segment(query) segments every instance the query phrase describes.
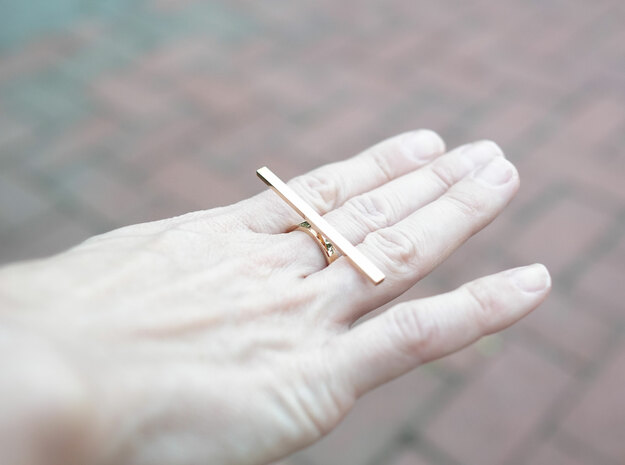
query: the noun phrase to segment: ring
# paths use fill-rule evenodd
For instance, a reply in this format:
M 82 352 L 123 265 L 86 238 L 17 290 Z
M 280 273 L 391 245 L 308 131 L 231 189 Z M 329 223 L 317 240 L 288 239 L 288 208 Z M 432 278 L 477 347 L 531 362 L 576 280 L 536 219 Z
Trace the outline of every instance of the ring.
M 301 231 L 306 233 L 315 240 L 319 247 L 322 251 L 328 265 L 335 261 L 339 256 L 335 247 L 327 238 L 313 228 L 309 222 L 305 221 L 294 226 L 290 231 Z
M 275 174 L 265 166 L 257 170 L 257 176 L 274 191 L 297 213 L 303 218 L 309 227 L 305 227 L 302 222 L 296 229 L 300 226 L 320 244 L 325 255 L 333 261 L 338 256 L 337 251 L 344 255 L 358 271 L 368 278 L 373 284 L 378 285 L 385 279 L 385 275 L 379 268 L 332 226 Z M 332 253 L 328 255 L 328 243 L 331 247 Z

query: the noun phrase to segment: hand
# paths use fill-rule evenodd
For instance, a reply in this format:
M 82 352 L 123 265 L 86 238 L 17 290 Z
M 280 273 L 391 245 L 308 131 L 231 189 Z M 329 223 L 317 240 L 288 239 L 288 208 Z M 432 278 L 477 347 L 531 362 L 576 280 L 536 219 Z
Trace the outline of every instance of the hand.
M 436 267 L 462 243 L 493 220 L 513 197 L 519 185 L 517 172 L 494 143 L 483 140 L 445 153 L 443 141 L 431 131 L 422 130 L 393 137 L 353 158 L 316 169 L 288 184 L 386 273 L 386 281 L 375 287 L 343 257 L 327 267 L 314 241 L 303 232 L 285 232 L 301 220 L 270 190 L 231 206 L 128 227 L 93 238 L 67 252 L 50 259 L 6 267 L 0 274 L 3 326 L 32 335 L 64 368 L 47 380 L 46 392 L 56 392 L 66 407 L 53 409 L 67 436 L 79 431 L 93 462 L 124 464 L 265 464 L 312 443 L 334 427 L 362 394 L 424 363 L 460 349 L 485 335 L 505 328 L 535 308 L 547 295 L 551 279 L 542 264 L 521 268 L 482 278 L 447 294 L 403 303 L 355 327 L 357 319 L 407 290 Z

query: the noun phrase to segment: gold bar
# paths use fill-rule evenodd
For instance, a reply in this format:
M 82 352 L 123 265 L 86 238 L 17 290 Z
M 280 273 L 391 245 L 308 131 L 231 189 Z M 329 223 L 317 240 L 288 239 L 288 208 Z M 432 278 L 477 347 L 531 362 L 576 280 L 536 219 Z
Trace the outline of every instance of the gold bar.
M 359 271 L 370 279 L 376 285 L 383 281 L 385 277 L 382 271 L 365 256 L 355 247 L 338 231 L 323 218 L 297 194 L 267 167 L 263 167 L 257 170 L 258 177 L 270 187 L 290 206 L 319 232 L 325 236 L 341 253 L 347 257 L 350 261 Z

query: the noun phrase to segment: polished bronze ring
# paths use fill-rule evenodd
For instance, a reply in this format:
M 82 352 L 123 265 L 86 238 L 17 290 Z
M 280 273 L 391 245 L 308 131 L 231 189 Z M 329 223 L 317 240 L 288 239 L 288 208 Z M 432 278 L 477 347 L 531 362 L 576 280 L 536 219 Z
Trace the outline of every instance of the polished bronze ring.
M 325 258 L 328 265 L 335 261 L 339 256 L 338 252 L 332 243 L 319 232 L 314 229 L 307 221 L 305 221 L 294 226 L 290 231 L 300 231 L 304 232 L 314 239 L 317 244 L 321 250 Z
M 272 189 L 296 212 L 302 217 L 309 226 L 303 228 L 311 235 L 310 228 L 314 231 L 314 239 L 326 248 L 328 243 L 333 249 L 332 257 L 338 256 L 337 252 L 341 253 L 353 264 L 356 269 L 370 280 L 375 285 L 380 284 L 385 278 L 384 273 L 357 248 L 353 245 L 321 216 L 297 194 L 267 167 L 263 167 L 257 170 L 257 176 Z

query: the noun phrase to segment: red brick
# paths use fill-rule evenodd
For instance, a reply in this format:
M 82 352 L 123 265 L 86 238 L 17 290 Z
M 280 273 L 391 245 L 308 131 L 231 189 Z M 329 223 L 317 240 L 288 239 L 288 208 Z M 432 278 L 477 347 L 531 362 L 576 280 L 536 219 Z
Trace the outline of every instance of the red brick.
M 131 213 L 146 201 L 145 196 L 146 194 L 143 189 L 139 189 L 135 182 L 114 174 L 115 167 L 110 167 L 91 164 L 69 172 L 65 177 L 61 188 L 65 195 L 70 194 L 76 203 L 83 205 L 88 209 L 96 212 L 115 226 L 123 226 L 132 219 Z
M 157 0 L 152 2 L 155 9 L 160 10 L 167 12 L 172 11 L 177 11 L 194 4 L 200 0 Z
M 452 374 L 470 377 L 477 370 L 482 369 L 494 361 L 500 355 L 506 343 L 504 337 L 498 334 L 494 334 L 483 338 L 468 347 L 432 363 L 433 370 L 442 371 L 448 374 Z
M 208 47 L 206 40 L 202 38 L 183 38 L 171 43 L 166 43 L 162 46 L 147 54 L 139 57 L 138 66 L 140 73 L 147 77 L 155 74 L 158 80 L 175 77 L 182 76 L 197 69 L 200 66 L 205 66 L 217 59 L 218 53 L 218 49 L 212 44 Z
M 249 115 L 258 111 L 256 105 L 256 97 L 246 85 L 240 79 L 228 78 L 217 78 L 204 74 L 194 74 L 186 77 L 179 85 L 179 90 L 183 98 L 188 99 L 195 107 L 204 113 L 219 120 L 231 120 L 240 121 Z
M 599 354 L 603 351 L 613 328 L 603 319 L 597 317 L 596 306 L 584 304 L 573 299 L 566 299 L 555 291 L 540 307 L 522 321 L 518 328 L 540 338 L 571 357 L 581 366 L 594 362 Z
M 39 40 L 35 40 L 30 43 L 16 52 L 5 54 L 1 57 L 0 64 L 0 82 L 18 77 L 26 74 L 39 72 L 56 63 L 60 58 L 74 50 L 76 46 L 76 42 L 66 37 L 46 37 Z
M 577 456 L 573 453 L 564 450 L 553 441 L 545 444 L 534 454 L 531 457 L 526 463 L 529 465 L 591 465 L 593 464 L 584 460 L 584 458 Z
M 199 146 L 204 143 L 207 136 L 206 122 L 199 118 L 187 116 L 160 124 L 153 129 L 136 133 L 122 148 L 116 155 L 124 164 L 130 164 L 142 175 L 146 176 L 163 163 L 174 159 L 187 157 L 196 154 Z
M 0 232 L 10 227 L 14 228 L 21 223 L 25 221 L 41 215 L 51 208 L 55 201 L 48 198 L 44 189 L 31 178 L 17 172 L 8 170 L 0 173 Z
M 411 450 L 405 450 L 398 454 L 390 463 L 392 465 L 432 465 L 432 462 L 430 462 L 425 459 L 416 452 Z
M 625 344 L 621 344 L 619 351 L 614 357 L 610 359 L 602 371 L 596 378 L 580 402 L 563 423 L 562 428 L 583 444 L 591 444 L 593 448 L 598 450 L 616 463 L 620 463 L 625 457 L 625 442 L 623 442 L 623 431 L 625 431 L 625 404 L 623 400 L 623 388 L 625 384 Z
M 316 154 L 319 160 L 324 163 L 349 157 L 367 148 L 360 143 L 356 139 L 374 125 L 377 117 L 367 108 L 355 105 L 344 107 L 326 116 L 311 124 L 296 135 L 295 142 L 298 148 L 305 153 Z
M 189 210 L 204 209 L 227 205 L 243 199 L 241 189 L 233 179 L 202 167 L 197 161 L 190 159 L 176 159 L 164 164 L 156 171 L 150 181 L 150 185 L 159 192 L 174 196 L 183 205 Z M 254 175 L 252 171 L 250 178 Z
M 536 261 L 544 263 L 556 275 L 562 271 L 597 241 L 605 232 L 612 219 L 611 213 L 575 197 L 568 196 L 559 200 L 517 236 L 510 239 L 509 249 L 513 256 L 525 261 Z
M 621 318 L 625 318 L 623 311 L 623 288 L 625 281 L 625 239 L 621 239 L 619 246 L 609 253 L 601 257 L 598 261 L 590 266 L 583 275 L 577 288 L 577 291 L 591 297 L 594 300 L 607 303 L 613 311 L 611 313 Z
M 11 156 L 11 149 L 15 148 L 20 143 L 30 136 L 32 137 L 33 129 L 27 125 L 19 123 L 10 118 L 8 115 L 5 115 L 0 112 L 0 161 Z
M 108 76 L 101 79 L 93 84 L 93 92 L 94 96 L 102 107 L 110 109 L 120 120 L 139 121 L 143 122 L 160 117 L 168 113 L 172 100 L 174 89 L 159 84 L 140 72 L 124 72 L 126 73 Z
M 576 111 L 571 116 L 560 129 L 556 134 L 557 139 L 565 141 L 574 141 L 577 151 L 581 148 L 591 150 L 595 150 L 603 144 L 614 134 L 619 133 L 625 124 L 625 110 L 621 102 L 618 102 L 611 98 L 597 98 L 591 100 Z M 588 153 L 594 160 L 600 155 Z
M 144 202 L 139 203 L 135 208 L 129 210 L 126 216 L 128 217 L 127 224 L 135 224 L 159 220 L 176 216 L 187 213 L 190 209 L 186 203 L 175 199 L 171 196 L 160 193 L 151 192 L 149 198 L 144 199 Z
M 493 139 L 506 151 L 506 155 L 513 160 L 523 154 L 511 153 L 507 149 L 508 145 L 524 134 L 546 115 L 546 110 L 541 102 L 534 102 L 528 98 L 521 100 L 515 100 L 500 107 L 496 106 L 490 111 L 488 116 L 480 121 L 477 126 L 472 128 L 472 133 L 476 135 L 478 139 Z
M 57 138 L 41 152 L 32 154 L 26 161 L 29 166 L 48 171 L 52 169 L 66 168 L 72 164 L 82 161 L 96 151 L 108 148 L 109 140 L 115 136 L 118 129 L 114 122 L 105 118 L 94 117 L 68 128 L 61 136 Z
M 439 90 L 453 98 L 461 98 L 469 96 L 474 101 L 479 101 L 486 98 L 490 94 L 496 86 L 497 75 L 492 72 L 487 63 L 477 60 L 472 57 L 442 55 L 429 66 L 421 71 L 423 78 L 427 79 L 427 82 L 435 84 Z
M 316 106 L 320 99 L 317 86 L 309 79 L 298 70 L 291 67 L 282 67 L 275 69 L 269 70 L 252 80 L 251 85 L 253 91 L 259 95 L 263 100 L 279 106 L 288 111 L 296 111 L 305 112 Z
M 567 180 L 572 184 L 579 186 L 580 191 L 594 191 L 614 196 L 622 202 L 625 198 L 625 184 L 621 182 L 625 174 L 625 165 L 622 161 L 622 144 L 617 135 L 622 133 L 625 126 L 625 113 L 622 102 L 603 99 L 597 99 L 570 112 L 565 120 L 560 123 L 558 132 L 545 144 L 528 154 L 521 164 L 529 171 L 544 171 L 558 174 L 558 178 Z
M 544 411 L 555 401 L 569 381 L 569 377 L 561 369 L 526 349 L 516 346 L 510 345 L 504 354 L 500 356 L 455 398 L 451 400 L 444 410 L 425 430 L 425 436 L 461 463 L 477 463 L 484 465 L 503 463 L 509 455 L 540 422 Z

